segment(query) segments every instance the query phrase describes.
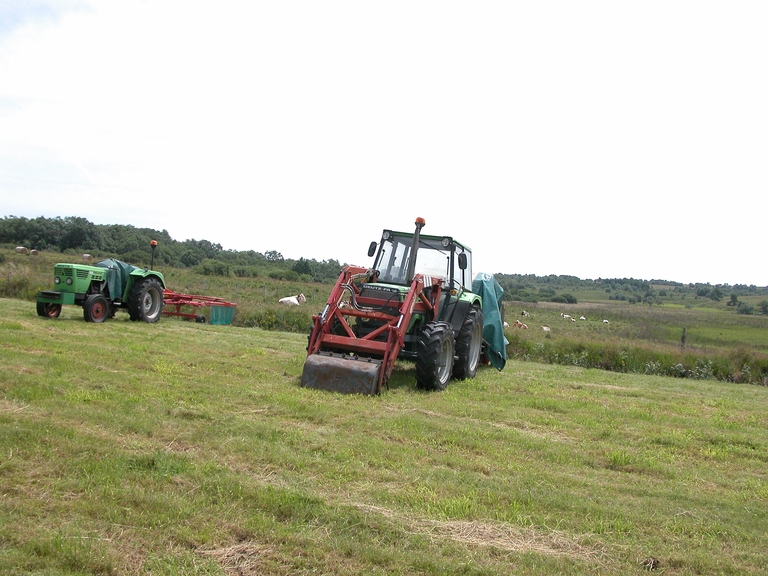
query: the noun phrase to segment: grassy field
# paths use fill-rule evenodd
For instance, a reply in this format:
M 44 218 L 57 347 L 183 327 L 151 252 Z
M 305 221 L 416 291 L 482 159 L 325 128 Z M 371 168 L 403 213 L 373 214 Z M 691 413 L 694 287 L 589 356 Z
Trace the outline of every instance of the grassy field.
M 33 302 L 0 298 L 0 574 L 90 575 L 125 574 L 177 575 L 182 574 L 280 575 L 299 574 L 575 574 L 766 574 L 768 562 L 762 548 L 768 528 L 768 387 L 633 374 L 512 360 L 502 372 L 485 367 L 473 381 L 454 382 L 441 394 L 416 390 L 412 365 L 398 364 L 388 390 L 377 397 L 342 396 L 299 387 L 307 335 L 232 326 L 212 326 L 167 319 L 152 325 L 130 322 L 124 313 L 103 324 L 84 323 L 79 307 L 66 307 L 57 321 L 37 318 Z M 535 310 L 561 320 L 557 309 Z M 621 330 L 622 321 L 616 315 L 608 326 Z

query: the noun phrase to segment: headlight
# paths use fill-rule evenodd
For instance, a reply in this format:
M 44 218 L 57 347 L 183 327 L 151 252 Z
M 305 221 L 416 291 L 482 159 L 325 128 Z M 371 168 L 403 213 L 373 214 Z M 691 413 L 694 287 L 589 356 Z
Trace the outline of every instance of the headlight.
M 449 247 L 451 243 L 451 239 L 448 237 L 443 237 L 441 241 L 441 245 L 445 248 L 447 248 Z
M 66 284 L 68 285 L 72 285 L 73 282 L 72 278 L 67 278 L 66 280 Z
M 60 284 L 61 282 L 61 281 L 60 277 L 56 276 L 54 279 L 54 284 Z
M 383 240 L 390 240 L 388 239 L 392 236 L 391 235 L 389 231 L 384 231 L 382 235 Z

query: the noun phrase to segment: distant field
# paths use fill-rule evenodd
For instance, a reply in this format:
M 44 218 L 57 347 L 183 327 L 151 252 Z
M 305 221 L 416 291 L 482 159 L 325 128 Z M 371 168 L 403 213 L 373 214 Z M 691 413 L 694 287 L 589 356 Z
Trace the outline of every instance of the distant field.
M 736 314 L 731 308 L 694 307 L 690 308 L 641 304 L 581 302 L 577 304 L 529 303 L 512 303 L 507 306 L 507 319 L 510 324 L 516 319 L 524 321 L 529 326 L 528 330 L 508 329 L 507 334 L 510 344 L 508 355 L 518 358 L 591 367 L 598 367 L 621 372 L 629 371 L 663 375 L 682 374 L 696 378 L 710 378 L 763 385 L 768 374 L 768 316 Z M 562 317 L 563 313 L 571 316 L 575 321 Z M 528 317 L 521 316 L 523 310 L 529 313 Z M 550 331 L 544 332 L 542 326 L 550 327 Z
M 389 390 L 374 398 L 338 395 L 299 387 L 307 335 L 249 328 L 202 325 L 167 318 L 154 325 L 129 322 L 125 314 L 103 324 L 84 323 L 80 310 L 71 306 L 55 321 L 37 318 L 32 302 L 0 298 L 0 565 L 2 574 L 118 574 L 193 575 L 391 574 L 550 575 L 615 574 L 766 574 L 768 562 L 762 548 L 768 527 L 768 387 L 632 374 L 511 360 L 502 372 L 485 367 L 473 381 L 452 382 L 442 394 L 417 391 L 412 365 L 398 362 Z M 558 310 L 539 307 L 533 312 L 560 330 Z M 609 325 L 627 332 L 626 320 L 616 314 Z
M 579 304 L 563 304 L 543 303 L 535 304 L 515 303 L 507 308 L 514 319 L 523 319 L 518 310 L 526 309 L 533 314 L 530 320 L 538 329 L 543 322 L 561 334 L 571 336 L 587 333 L 597 337 L 601 334 L 611 339 L 617 338 L 680 346 L 683 328 L 686 328 L 686 346 L 693 347 L 727 349 L 749 346 L 768 353 L 768 317 L 760 315 L 737 315 L 732 310 L 698 307 L 689 309 L 666 305 L 661 306 L 655 305 L 616 303 L 597 303 L 585 301 Z M 578 319 L 574 322 L 561 319 L 561 312 Z M 602 324 L 605 319 L 610 320 L 608 325 Z M 579 320 L 582 315 L 587 321 Z

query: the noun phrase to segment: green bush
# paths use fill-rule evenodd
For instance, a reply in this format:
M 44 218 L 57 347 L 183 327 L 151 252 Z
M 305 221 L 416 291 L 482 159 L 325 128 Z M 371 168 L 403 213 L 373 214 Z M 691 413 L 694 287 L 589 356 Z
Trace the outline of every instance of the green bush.
M 309 333 L 312 325 L 312 314 L 309 309 L 283 308 L 275 309 L 275 308 L 244 309 L 239 308 L 232 325 L 244 327 L 253 327 L 262 329 L 298 333 Z
M 740 314 L 751 315 L 754 311 L 754 306 L 749 303 L 744 301 L 740 301 L 737 306 L 737 313 Z
M 251 266 L 234 266 L 232 269 L 233 275 L 240 278 L 255 278 L 259 276 L 259 272 L 257 267 Z
M 221 261 L 212 259 L 206 259 L 194 268 L 199 273 L 208 276 L 213 276 L 230 277 L 230 269 L 229 265 Z
M 578 300 L 572 294 L 564 293 L 559 295 L 555 296 L 550 299 L 551 302 L 557 303 L 576 304 Z
M 299 281 L 300 275 L 296 272 L 292 270 L 281 269 L 271 270 L 268 275 L 270 279 L 284 281 Z

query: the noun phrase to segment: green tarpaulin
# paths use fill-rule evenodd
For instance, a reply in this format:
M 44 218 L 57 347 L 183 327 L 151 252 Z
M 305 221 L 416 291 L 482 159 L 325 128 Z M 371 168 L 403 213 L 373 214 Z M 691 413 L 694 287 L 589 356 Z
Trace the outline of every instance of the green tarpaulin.
M 108 259 L 96 263 L 95 266 L 111 270 L 108 274 L 107 280 L 110 297 L 114 300 L 122 297 L 124 290 L 128 283 L 129 277 L 131 273 L 136 267 L 121 261 L 113 259 Z
M 480 273 L 473 279 L 472 292 L 482 297 L 484 323 L 483 338 L 486 344 L 486 355 L 491 365 L 500 370 L 504 368 L 506 361 L 506 346 L 508 342 L 504 335 L 503 328 L 503 320 L 501 312 L 501 303 L 503 290 L 492 274 Z

